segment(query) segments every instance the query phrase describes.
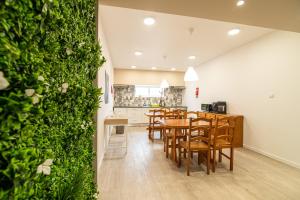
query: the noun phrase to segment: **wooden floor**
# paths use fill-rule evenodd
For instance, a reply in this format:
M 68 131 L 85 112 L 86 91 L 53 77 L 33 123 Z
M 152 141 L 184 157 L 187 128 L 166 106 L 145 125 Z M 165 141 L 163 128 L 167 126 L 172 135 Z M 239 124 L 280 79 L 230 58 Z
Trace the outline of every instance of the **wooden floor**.
M 100 172 L 98 179 L 100 183 L 100 199 L 105 200 L 170 200 L 194 200 L 198 199 L 213 200 L 257 199 L 266 200 L 272 199 L 277 200 L 291 199 L 300 200 L 300 170 L 291 167 L 251 151 L 243 149 L 237 149 L 235 153 L 234 172 L 228 170 L 229 166 L 227 162 L 218 165 L 216 172 L 210 175 L 206 175 L 204 166 L 200 167 L 194 163 L 190 178 L 186 176 L 184 167 L 177 168 L 171 160 L 165 158 L 162 143 L 156 140 L 154 144 L 148 140 L 145 128 L 134 128 L 130 127 L 128 131 L 129 140 L 129 144 L 127 156 L 123 159 L 113 160 L 104 160 Z

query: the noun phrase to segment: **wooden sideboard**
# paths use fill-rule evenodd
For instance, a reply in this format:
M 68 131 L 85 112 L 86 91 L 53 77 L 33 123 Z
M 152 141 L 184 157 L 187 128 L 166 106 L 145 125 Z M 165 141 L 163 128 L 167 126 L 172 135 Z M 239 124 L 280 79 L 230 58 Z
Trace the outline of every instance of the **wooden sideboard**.
M 237 147 L 243 147 L 243 127 L 244 117 L 241 115 L 224 114 L 216 114 L 217 117 L 220 116 L 234 117 L 235 119 L 235 126 L 233 142 L 236 148 Z

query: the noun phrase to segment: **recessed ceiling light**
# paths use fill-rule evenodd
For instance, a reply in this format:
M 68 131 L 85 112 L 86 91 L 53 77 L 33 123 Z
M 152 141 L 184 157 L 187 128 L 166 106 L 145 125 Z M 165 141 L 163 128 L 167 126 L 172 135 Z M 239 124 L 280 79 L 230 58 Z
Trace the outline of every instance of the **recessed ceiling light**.
M 191 60 L 195 60 L 196 58 L 196 56 L 189 56 L 188 58 Z
M 172 71 L 175 71 L 177 69 L 175 68 L 171 68 Z
M 151 17 L 148 17 L 144 19 L 144 24 L 150 26 L 154 24 L 155 24 L 155 19 Z
M 134 65 L 132 66 L 130 67 L 134 69 L 137 67 Z
M 141 56 L 143 53 L 139 51 L 137 51 L 133 53 L 137 56 Z
M 154 70 L 158 69 L 155 67 L 150 68 L 153 70 Z
M 245 0 L 238 0 L 236 4 L 238 7 L 243 6 L 245 4 Z
M 240 29 L 239 28 L 235 28 L 230 30 L 229 29 L 228 34 L 229 36 L 233 36 L 239 34 L 240 33 Z

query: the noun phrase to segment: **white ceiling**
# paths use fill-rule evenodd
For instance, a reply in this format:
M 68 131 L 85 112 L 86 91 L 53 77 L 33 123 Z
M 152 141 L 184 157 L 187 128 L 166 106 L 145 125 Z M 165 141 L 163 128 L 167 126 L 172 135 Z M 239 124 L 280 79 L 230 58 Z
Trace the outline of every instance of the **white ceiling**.
M 272 31 L 271 29 L 257 27 L 204 19 L 139 10 L 100 5 L 100 15 L 114 67 L 117 68 L 129 68 L 133 65 L 137 66 L 137 69 L 150 69 L 155 66 L 159 70 L 170 70 L 173 66 L 179 71 L 183 71 L 189 66 L 197 66 L 207 61 L 223 54 L 231 50 L 258 38 Z M 143 19 L 149 16 L 153 17 L 157 20 L 154 26 L 144 26 Z M 241 29 L 240 35 L 235 36 L 227 36 L 228 30 L 237 27 Z M 139 51 L 143 52 L 143 56 L 135 56 L 134 51 Z M 196 60 L 188 60 L 189 55 L 196 55 Z M 189 30 L 192 27 L 195 29 L 192 35 Z
M 98 0 L 99 3 L 104 5 L 122 7 L 134 9 L 151 11 L 165 13 L 202 18 L 249 25 L 289 31 L 300 32 L 300 0 L 244 0 L 245 4 L 240 7 L 236 6 L 238 0 L 186 0 L 188 1 L 180 0 L 107 0 Z

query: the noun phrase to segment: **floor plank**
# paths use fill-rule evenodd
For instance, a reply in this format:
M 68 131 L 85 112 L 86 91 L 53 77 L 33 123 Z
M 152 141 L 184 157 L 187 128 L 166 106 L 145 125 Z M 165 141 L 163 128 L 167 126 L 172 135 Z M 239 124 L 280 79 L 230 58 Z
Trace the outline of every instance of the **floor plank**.
M 108 160 L 103 161 L 98 179 L 100 194 L 100 199 L 105 200 L 165 200 L 199 200 L 203 199 L 216 200 L 250 200 L 254 199 L 263 200 L 275 199 L 286 200 L 300 200 L 300 170 L 294 168 L 261 155 L 245 149 L 239 149 L 235 150 L 234 172 L 229 171 L 229 164 L 224 158 L 222 163 L 218 165 L 216 172 L 206 176 L 204 165 L 200 167 L 194 163 L 192 169 L 190 177 L 186 176 L 184 167 L 177 168 L 171 160 L 165 158 L 163 150 L 162 142 L 158 141 L 152 142 L 148 140 L 146 129 L 139 127 L 140 128 L 128 127 L 128 151 L 126 157 L 122 159 Z

